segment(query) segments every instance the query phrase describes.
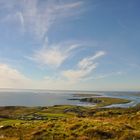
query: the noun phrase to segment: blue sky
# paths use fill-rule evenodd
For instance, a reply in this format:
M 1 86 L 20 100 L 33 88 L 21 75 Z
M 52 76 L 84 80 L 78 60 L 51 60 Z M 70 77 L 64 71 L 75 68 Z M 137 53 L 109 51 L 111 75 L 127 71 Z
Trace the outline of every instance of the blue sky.
M 6 0 L 0 0 L 0 88 L 19 88 L 42 89 L 60 89 L 65 90 L 69 89 L 82 90 L 140 90 L 140 54 L 139 56 L 140 48 L 140 15 L 139 17 L 140 9 L 139 10 L 140 0 L 66 0 Z

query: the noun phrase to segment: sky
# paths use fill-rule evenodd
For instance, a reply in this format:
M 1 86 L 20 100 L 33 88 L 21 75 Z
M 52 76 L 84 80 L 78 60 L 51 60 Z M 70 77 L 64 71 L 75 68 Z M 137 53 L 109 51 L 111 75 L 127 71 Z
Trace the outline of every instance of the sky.
M 140 90 L 140 13 L 140 0 L 0 0 L 0 88 L 30 89 L 69 90 L 136 90 Z

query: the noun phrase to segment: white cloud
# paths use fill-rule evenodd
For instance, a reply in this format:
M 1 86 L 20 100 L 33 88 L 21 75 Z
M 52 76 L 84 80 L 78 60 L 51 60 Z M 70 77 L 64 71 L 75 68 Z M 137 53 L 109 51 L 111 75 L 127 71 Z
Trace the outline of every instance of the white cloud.
M 68 79 L 75 82 L 82 79 L 83 78 L 84 78 L 90 74 L 95 68 L 96 70 L 96 68 L 98 64 L 99 63 L 94 63 L 94 60 L 106 54 L 104 53 L 106 52 L 101 51 L 99 52 L 98 52 L 94 55 L 90 57 L 87 57 L 81 60 L 77 65 L 77 69 L 73 70 L 74 69 L 70 70 L 67 70 L 62 72 L 62 75 Z
M 15 88 L 13 87 L 18 88 L 16 87 L 20 88 L 24 88 L 24 86 L 28 87 L 27 83 L 28 84 L 31 80 L 30 79 L 26 77 L 18 71 L 16 69 L 12 68 L 5 64 L 0 64 L 0 87 L 3 87 L 1 88 L 6 87 L 4 88 L 10 87 Z
M 91 65 L 92 65 L 93 61 L 98 58 L 106 54 L 105 53 L 104 51 L 100 51 L 98 52 L 94 55 L 90 57 L 85 58 L 78 63 L 78 67 L 83 69 Z
M 74 85 L 72 83 L 65 80 L 61 77 L 57 77 L 47 76 L 40 80 L 32 80 L 24 75 L 16 69 L 9 66 L 10 65 L 4 64 L 0 64 L 0 88 L 7 88 L 24 89 L 53 89 L 58 89 L 60 90 L 76 88 L 77 87 L 73 87 Z
M 3 9 L 5 13 L 1 20 L 5 22 L 15 21 L 17 24 L 17 20 L 15 20 L 15 17 L 19 19 L 21 25 L 24 30 L 24 32 L 30 33 L 31 35 L 40 41 L 46 37 L 48 32 L 48 31 L 53 23 L 56 23 L 57 20 L 60 19 L 76 14 L 76 11 L 79 11 L 79 9 L 83 3 L 82 1 L 76 2 L 68 2 L 53 0 L 44 1 L 36 0 L 21 0 L 23 1 L 16 0 L 12 0 L 8 1 L 2 0 L 0 2 L 0 8 L 2 11 Z
M 62 43 L 55 45 L 57 44 L 51 45 L 49 47 L 48 43 L 46 43 L 46 47 L 45 45 L 41 50 L 35 52 L 34 56 L 30 59 L 32 59 L 40 63 L 40 64 L 47 65 L 53 67 L 58 67 L 72 54 L 73 50 L 77 49 L 77 48 L 81 46 L 78 44 L 76 44 Z
M 44 65 L 45 64 L 50 65 L 48 66 L 58 67 L 70 56 L 72 52 L 77 46 L 77 44 L 65 44 L 65 43 L 54 45 L 55 44 L 48 45 L 48 41 L 46 45 L 46 43 L 45 39 L 48 39 L 48 31 L 53 26 L 51 25 L 55 23 L 59 20 L 61 20 L 68 17 L 77 15 L 75 12 L 80 11 L 82 4 L 83 6 L 83 1 L 74 1 L 70 2 L 53 0 L 44 1 L 36 0 L 24 0 L 20 1 L 18 0 L 14 0 L 10 1 L 10 4 L 4 0 L 0 1 L 1 4 L 0 9 L 2 6 L 6 13 L 4 18 L 4 22 L 9 22 L 11 21 L 21 25 L 16 27 L 22 27 L 22 32 L 25 33 L 30 34 L 34 39 L 34 37 L 38 40 L 40 44 L 43 44 L 43 47 L 39 50 L 33 51 L 36 53 L 29 59 L 32 59 Z
M 55 7 L 56 10 L 64 9 L 62 10 L 66 9 L 67 10 L 73 8 L 78 8 L 79 7 L 84 3 L 81 1 L 77 2 L 69 3 L 57 5 Z
M 90 74 L 92 70 L 93 70 L 97 67 L 97 63 L 96 63 L 94 64 L 93 64 L 87 67 L 87 68 L 75 70 L 69 70 L 63 71 L 62 75 L 68 79 L 72 81 L 76 82 L 82 78 L 83 78 L 89 74 Z
M 47 50 L 42 50 L 36 54 L 36 59 L 42 63 L 44 64 L 51 65 L 52 67 L 52 65 L 57 67 L 60 66 L 63 61 L 68 57 L 67 54 L 63 54 L 62 52 L 57 49 L 51 49 L 49 50 L 45 49 Z
M 21 12 L 17 12 L 17 17 L 18 15 L 21 25 L 21 26 L 24 32 L 25 25 L 23 24 L 25 24 L 24 21 L 25 23 L 24 18 Z
M 70 13 L 73 13 L 74 13 L 75 9 L 79 8 L 82 4 L 82 2 L 74 2 L 65 4 L 61 2 L 61 3 L 57 1 L 48 1 L 44 2 L 44 5 L 39 7 L 39 1 L 37 0 L 32 1 L 26 0 L 25 0 L 23 12 L 22 13 L 24 18 L 25 24 L 29 30 L 30 31 L 34 33 L 37 37 L 41 39 L 47 36 L 47 33 L 53 23 L 55 23 L 57 19 L 63 18 L 68 16 L 70 11 Z M 75 14 L 71 14 L 73 15 Z
M 79 82 L 75 84 L 74 82 L 67 80 L 67 81 L 61 77 L 55 78 L 57 77 L 53 77 L 47 76 L 43 79 L 39 80 L 32 80 L 23 75 L 22 73 L 15 69 L 5 64 L 0 64 L 0 88 L 7 88 L 24 89 L 45 89 L 58 90 L 56 89 L 63 90 L 69 90 L 67 89 L 74 90 L 112 90 L 116 89 L 121 90 L 131 89 L 131 91 L 133 86 L 133 89 L 139 89 L 139 85 L 132 82 L 128 83 L 130 84 L 125 84 L 119 83 L 119 86 L 118 84 L 110 83 L 98 82 L 98 80 L 94 82 L 87 82 L 89 81 L 83 82 Z M 118 75 L 122 73 L 118 72 Z M 97 88 L 94 88 L 95 86 Z M 94 87 L 93 86 L 94 84 Z

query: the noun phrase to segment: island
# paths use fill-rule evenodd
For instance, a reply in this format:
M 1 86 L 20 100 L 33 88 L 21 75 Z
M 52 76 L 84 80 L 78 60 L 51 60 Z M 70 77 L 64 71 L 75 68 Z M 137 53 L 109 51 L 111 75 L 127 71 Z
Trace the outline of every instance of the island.
M 124 104 L 132 102 L 131 101 L 131 100 L 119 98 L 105 97 L 94 97 L 91 95 L 85 96 L 84 94 L 84 96 L 80 94 L 81 95 L 73 96 L 76 97 L 81 97 L 79 98 L 72 98 L 67 100 L 79 100 L 81 102 L 86 103 L 90 103 L 91 107 L 93 105 L 95 105 L 95 107 L 102 107 L 109 106 L 115 104 Z

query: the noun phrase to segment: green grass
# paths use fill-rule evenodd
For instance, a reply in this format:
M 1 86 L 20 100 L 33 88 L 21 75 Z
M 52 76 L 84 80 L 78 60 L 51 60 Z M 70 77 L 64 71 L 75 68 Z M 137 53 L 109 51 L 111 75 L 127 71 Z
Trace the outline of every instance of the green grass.
M 27 108 L 21 107 L 1 108 L 0 115 L 7 115 L 12 117 L 8 119 L 0 119 L 0 140 L 20 140 L 18 139 L 25 140 L 81 140 L 136 140 L 140 140 L 140 105 L 132 108 L 98 108 L 88 107 L 70 106 L 68 105 L 64 106 L 60 105 L 60 106 L 47 107 Z M 34 114 L 35 114 L 47 117 L 45 120 L 38 120 L 34 118 Z M 16 117 L 25 115 L 25 120 L 21 120 L 21 119 Z M 30 117 L 34 120 L 26 120 L 26 117 Z M 82 115 L 80 117 L 79 115 L 82 111 Z

